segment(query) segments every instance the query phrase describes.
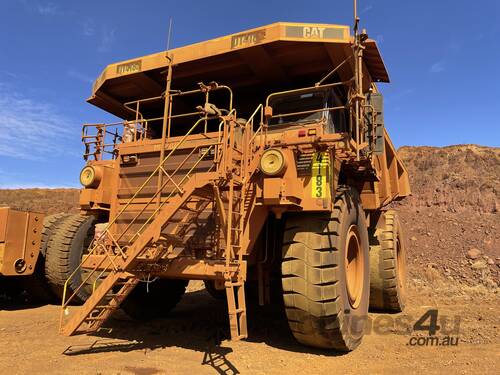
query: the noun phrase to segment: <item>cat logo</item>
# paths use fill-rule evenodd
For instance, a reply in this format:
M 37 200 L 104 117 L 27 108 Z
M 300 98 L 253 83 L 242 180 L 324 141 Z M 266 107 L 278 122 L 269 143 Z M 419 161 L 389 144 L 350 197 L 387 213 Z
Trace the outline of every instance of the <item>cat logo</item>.
M 323 38 L 326 27 L 303 27 L 303 37 L 308 39 L 315 38 Z

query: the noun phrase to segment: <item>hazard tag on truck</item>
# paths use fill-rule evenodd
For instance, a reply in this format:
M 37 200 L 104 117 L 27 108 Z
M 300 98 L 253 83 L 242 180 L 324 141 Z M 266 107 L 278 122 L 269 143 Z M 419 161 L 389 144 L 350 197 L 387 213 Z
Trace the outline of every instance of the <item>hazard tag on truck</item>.
M 327 179 L 329 171 L 329 156 L 328 152 L 317 152 L 313 154 L 312 169 L 312 198 L 326 198 L 329 196 L 328 189 L 328 181 Z

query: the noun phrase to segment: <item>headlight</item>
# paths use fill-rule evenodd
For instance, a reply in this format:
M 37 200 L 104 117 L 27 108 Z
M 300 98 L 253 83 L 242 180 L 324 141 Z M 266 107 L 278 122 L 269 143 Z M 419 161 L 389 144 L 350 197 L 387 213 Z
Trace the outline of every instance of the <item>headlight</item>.
M 85 187 L 94 187 L 98 185 L 100 181 L 100 175 L 93 166 L 87 166 L 82 169 L 82 170 L 80 174 L 80 183 Z
M 269 176 L 277 176 L 283 173 L 286 168 L 286 164 L 285 159 L 283 154 L 280 150 L 276 149 L 267 149 L 263 154 L 260 161 L 260 170 L 265 174 Z

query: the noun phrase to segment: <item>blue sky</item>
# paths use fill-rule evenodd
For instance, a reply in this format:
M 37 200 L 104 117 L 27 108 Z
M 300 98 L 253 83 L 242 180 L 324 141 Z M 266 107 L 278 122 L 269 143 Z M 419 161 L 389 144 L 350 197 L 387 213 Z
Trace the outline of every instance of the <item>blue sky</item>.
M 168 1 L 164 0 L 136 1 L 92 1 L 0 0 L 0 187 L 45 187 L 78 186 L 78 174 L 83 165 L 80 137 L 81 123 L 107 121 L 113 118 L 84 101 L 90 94 L 91 83 L 107 64 L 159 51 L 165 49 L 168 21 L 171 16 L 174 21 L 173 47 L 179 46 L 279 21 L 352 24 L 352 0 L 308 1 L 236 1 Z M 500 147 L 500 95 L 498 91 L 500 80 L 500 2 L 496 0 L 428 0 L 412 1 L 390 0 L 359 0 L 359 6 L 363 24 L 371 37 L 378 40 L 393 83 L 380 85 L 385 97 L 386 124 L 396 146 L 409 145 L 439 146 L 462 143 L 473 143 Z

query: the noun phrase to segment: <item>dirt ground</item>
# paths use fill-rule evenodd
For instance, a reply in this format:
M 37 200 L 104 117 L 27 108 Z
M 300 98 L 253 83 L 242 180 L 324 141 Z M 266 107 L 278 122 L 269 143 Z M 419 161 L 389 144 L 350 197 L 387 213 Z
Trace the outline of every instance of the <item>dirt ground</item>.
M 453 329 L 457 316 L 460 320 L 458 333 L 449 334 L 459 339 L 457 346 L 411 346 L 410 339 L 416 335 L 408 332 L 403 324 L 390 323 L 403 315 L 369 314 L 372 322 L 389 319 L 386 325 L 367 334 L 360 347 L 351 353 L 345 354 L 306 348 L 296 343 L 290 333 L 280 307 L 255 307 L 250 310 L 249 319 L 250 338 L 246 341 L 230 342 L 224 338 L 227 333 L 224 302 L 214 300 L 203 290 L 188 292 L 169 318 L 139 324 L 119 314 L 108 323 L 110 330 L 87 336 L 63 337 L 57 334 L 59 307 L 54 305 L 5 307 L 0 312 L 0 374 L 11 374 L 135 374 L 142 375 L 165 374 L 283 374 L 302 370 L 305 374 L 338 373 L 365 373 L 376 374 L 399 373 L 419 373 L 440 374 L 446 372 L 459 374 L 478 373 L 496 373 L 500 367 L 500 324 L 499 320 L 500 302 L 497 293 L 482 286 L 470 287 L 457 284 L 438 276 L 432 282 L 415 279 L 411 281 L 408 309 L 405 313 L 410 326 L 429 309 L 437 309 L 441 328 L 445 329 L 442 318 L 455 322 L 447 328 Z

